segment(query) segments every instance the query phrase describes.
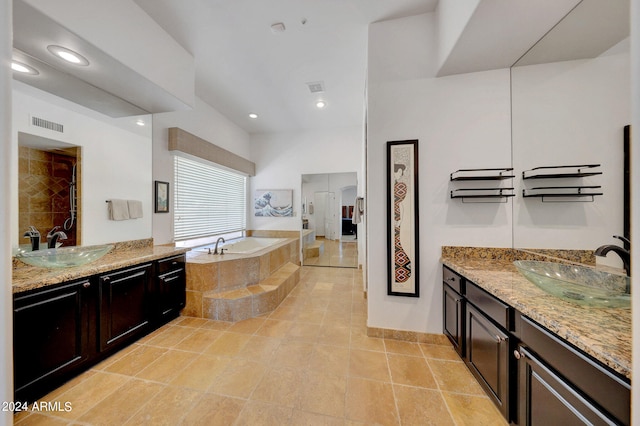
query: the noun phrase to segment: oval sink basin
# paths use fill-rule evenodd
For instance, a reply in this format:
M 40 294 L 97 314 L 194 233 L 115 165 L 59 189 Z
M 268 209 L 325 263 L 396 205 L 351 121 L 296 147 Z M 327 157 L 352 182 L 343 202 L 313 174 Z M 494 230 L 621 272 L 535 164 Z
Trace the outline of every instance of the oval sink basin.
M 605 308 L 623 308 L 630 307 L 631 302 L 630 287 L 630 277 L 609 273 L 591 268 L 576 265 L 536 261 L 515 261 L 514 264 L 520 273 L 531 282 L 546 292 L 563 300 L 580 305 Z
M 113 245 L 97 245 L 95 246 L 75 246 L 29 251 L 18 249 L 14 251 L 15 257 L 23 262 L 33 266 L 48 268 L 60 268 L 81 266 L 97 260 L 109 252 L 113 247 Z

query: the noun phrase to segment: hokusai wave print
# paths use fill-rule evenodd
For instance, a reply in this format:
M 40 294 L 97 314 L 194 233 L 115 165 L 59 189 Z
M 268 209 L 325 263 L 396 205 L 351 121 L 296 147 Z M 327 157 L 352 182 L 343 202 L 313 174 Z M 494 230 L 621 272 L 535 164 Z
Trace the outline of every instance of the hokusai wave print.
M 256 190 L 254 197 L 254 208 L 255 216 L 268 217 L 293 217 L 293 190 Z
M 388 246 L 389 251 L 388 276 L 388 294 L 419 297 L 418 262 L 418 247 L 417 176 L 417 141 L 387 142 L 388 212 Z

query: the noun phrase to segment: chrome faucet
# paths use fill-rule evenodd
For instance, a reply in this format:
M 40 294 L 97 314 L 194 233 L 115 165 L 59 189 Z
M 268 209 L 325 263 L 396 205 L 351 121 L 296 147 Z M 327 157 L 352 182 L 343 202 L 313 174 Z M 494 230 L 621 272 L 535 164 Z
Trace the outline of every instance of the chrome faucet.
M 47 242 L 48 248 L 56 248 L 56 247 L 58 240 L 65 240 L 68 238 L 66 234 L 62 231 L 58 231 L 56 230 L 60 228 L 60 226 L 56 226 L 52 229 L 51 229 L 47 235 Z
M 604 257 L 611 251 L 615 252 L 623 261 L 624 269 L 629 277 L 631 273 L 630 266 L 631 257 L 630 250 L 630 241 L 626 238 L 619 236 L 615 235 L 612 237 L 619 239 L 625 243 L 629 248 L 629 250 L 626 249 L 617 245 L 610 244 L 601 246 L 596 249 L 595 254 L 597 256 Z
M 224 244 L 226 242 L 224 238 L 223 237 L 219 237 L 216 242 L 215 247 L 213 254 L 218 254 L 218 245 L 220 242 L 221 240 Z
M 40 250 L 39 249 L 40 240 L 41 236 L 39 232 L 34 226 L 30 226 L 28 230 L 24 233 L 23 237 L 26 238 L 30 238 L 32 251 Z

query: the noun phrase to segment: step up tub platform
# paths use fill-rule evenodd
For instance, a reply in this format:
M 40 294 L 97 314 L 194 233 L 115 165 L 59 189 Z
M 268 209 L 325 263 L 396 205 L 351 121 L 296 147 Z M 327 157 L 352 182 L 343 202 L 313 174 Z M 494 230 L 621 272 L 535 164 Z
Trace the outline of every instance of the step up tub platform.
M 211 255 L 201 250 L 194 249 L 187 254 L 187 301 L 181 315 L 235 322 L 262 315 L 274 310 L 298 283 L 300 277 L 299 254 L 299 238 L 277 238 L 272 245 L 250 253 L 232 253 L 221 255 Z

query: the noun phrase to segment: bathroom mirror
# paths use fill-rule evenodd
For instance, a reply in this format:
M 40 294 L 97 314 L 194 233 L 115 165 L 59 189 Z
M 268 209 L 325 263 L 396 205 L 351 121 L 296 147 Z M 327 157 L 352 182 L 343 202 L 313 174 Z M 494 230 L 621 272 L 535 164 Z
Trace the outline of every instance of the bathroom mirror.
M 514 182 L 518 196 L 513 200 L 513 246 L 521 248 L 555 248 L 592 250 L 603 244 L 616 243 L 611 235 L 624 235 L 624 129 L 630 122 L 629 0 L 605 2 L 598 0 L 583 0 L 533 47 L 511 68 L 512 88 L 512 145 L 513 167 L 520 175 Z M 538 167 L 584 165 L 599 164 L 595 170 L 603 173 L 592 176 L 569 178 L 522 179 L 522 172 Z M 564 187 L 573 192 L 576 187 L 599 187 L 593 192 L 602 192 L 599 196 L 562 198 L 522 197 L 523 190 Z
M 320 266 L 357 268 L 358 264 L 357 233 L 357 226 L 352 223 L 357 191 L 357 172 L 352 172 L 340 173 L 308 174 L 302 175 L 302 236 L 303 264 L 309 266 Z

